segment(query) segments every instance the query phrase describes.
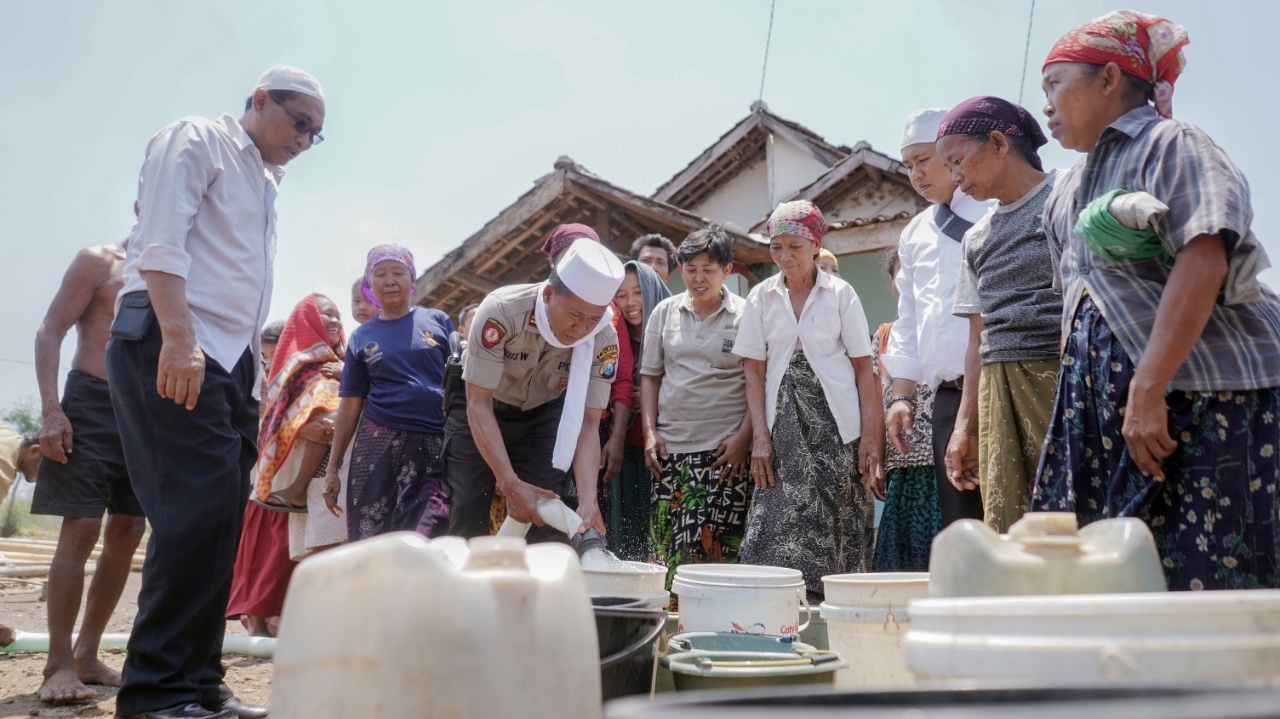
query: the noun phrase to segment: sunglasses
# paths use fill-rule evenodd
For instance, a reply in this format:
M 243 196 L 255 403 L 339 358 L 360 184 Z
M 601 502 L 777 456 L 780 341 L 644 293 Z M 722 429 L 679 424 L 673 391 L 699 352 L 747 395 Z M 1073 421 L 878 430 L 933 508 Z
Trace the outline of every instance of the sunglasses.
M 314 130 L 310 122 L 305 118 L 292 111 L 282 100 L 270 91 L 267 91 L 268 96 L 283 109 L 290 116 L 293 121 L 293 126 L 296 132 L 309 134 L 310 142 L 313 147 L 320 144 L 324 141 L 324 136 L 319 132 Z

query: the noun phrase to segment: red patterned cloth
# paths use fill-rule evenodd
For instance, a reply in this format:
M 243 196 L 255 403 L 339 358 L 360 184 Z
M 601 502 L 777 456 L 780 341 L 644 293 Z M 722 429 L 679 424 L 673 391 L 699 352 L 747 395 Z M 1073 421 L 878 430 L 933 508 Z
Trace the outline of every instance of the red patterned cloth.
M 578 223 L 561 224 L 555 228 L 545 241 L 541 249 L 550 258 L 554 258 L 558 253 L 567 248 L 578 239 L 587 238 L 597 242 L 602 242 L 594 229 L 586 225 Z
M 267 501 L 276 473 L 284 464 L 302 426 L 306 424 L 314 411 L 335 412 L 340 402 L 337 380 L 324 377 L 320 372 L 321 364 L 340 360 L 346 336 L 341 335 L 337 345 L 331 345 L 317 303 L 318 294 L 311 294 L 297 304 L 286 321 L 274 356 L 264 401 L 265 405 L 259 431 L 259 454 L 255 492 L 259 499 Z
M 827 230 L 825 219 L 815 204 L 806 200 L 799 200 L 779 204 L 767 220 L 767 230 L 770 238 L 787 235 L 803 237 L 812 241 L 820 246 L 822 238 Z
M 288 535 L 289 513 L 267 510 L 249 501 L 244 512 L 242 532 L 234 569 L 232 588 L 225 616 L 229 619 L 237 619 L 247 616 L 267 619 L 269 625 L 279 617 L 293 570 L 298 564 L 289 558 Z
M 1185 56 L 1181 49 L 1189 43 L 1188 33 L 1182 26 L 1164 18 L 1128 10 L 1120 10 L 1088 22 L 1067 33 L 1055 44 L 1045 61 L 1045 66 L 1059 62 L 1098 64 L 1117 63 L 1120 69 L 1155 86 L 1154 100 L 1157 113 L 1167 118 L 1172 116 L 1173 85 L 1185 67 Z

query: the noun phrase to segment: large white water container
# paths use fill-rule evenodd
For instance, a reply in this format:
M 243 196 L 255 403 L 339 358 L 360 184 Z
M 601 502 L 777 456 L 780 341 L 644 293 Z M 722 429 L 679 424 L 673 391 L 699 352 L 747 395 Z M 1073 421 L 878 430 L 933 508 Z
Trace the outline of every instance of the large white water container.
M 959 520 L 940 532 L 933 542 L 930 563 L 930 596 L 937 597 L 1146 592 L 1165 591 L 1167 587 L 1152 533 L 1141 520 L 1134 518 L 1101 519 L 1079 530 L 1073 513 L 1029 513 L 1011 527 L 1008 535 L 1001 535 L 977 520 Z
M 430 542 L 414 532 L 399 532 L 347 545 L 307 559 L 295 570 L 286 599 L 276 653 L 272 715 L 280 719 L 314 719 L 318 717 L 360 717 L 364 719 L 420 719 L 426 717 L 544 717 L 548 719 L 592 718 L 601 716 L 601 683 L 595 621 L 575 552 L 570 547 L 552 543 L 528 546 L 523 539 L 480 537 L 465 545 L 455 537 Z
M 862 573 L 824 576 L 825 599 L 820 608 L 822 618 L 826 621 L 829 647 L 850 663 L 835 674 L 836 687 L 851 688 L 898 686 L 912 683 L 913 678 L 905 663 L 902 650 L 902 636 L 909 625 L 908 602 L 928 597 L 929 573 Z
M 771 566 L 736 564 L 691 564 L 678 566 L 671 590 L 677 595 L 679 605 L 678 632 L 728 632 L 777 636 L 796 634 L 808 627 L 812 610 L 807 599 L 802 574 L 797 570 Z M 802 605 L 806 615 L 802 625 L 799 616 Z
M 1042 686 L 1161 685 L 1254 684 L 1280 681 L 1280 590 L 1231 590 L 1196 592 L 936 599 L 919 600 L 911 604 L 911 625 L 903 641 L 908 666 L 920 680 L 964 679 L 977 688 L 1021 683 Z

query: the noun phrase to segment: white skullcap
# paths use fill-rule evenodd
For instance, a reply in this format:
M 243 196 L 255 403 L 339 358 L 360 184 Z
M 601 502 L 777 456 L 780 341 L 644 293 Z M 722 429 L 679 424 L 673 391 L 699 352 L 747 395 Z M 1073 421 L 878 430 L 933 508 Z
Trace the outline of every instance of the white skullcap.
M 931 108 L 917 111 L 908 117 L 905 126 L 900 149 L 904 149 L 910 145 L 922 143 L 934 143 L 942 120 L 949 110 L 945 108 Z
M 625 275 L 624 267 L 614 253 L 597 241 L 585 237 L 574 240 L 556 265 L 556 272 L 566 287 L 577 296 L 590 304 L 604 306 L 611 303 Z
M 324 95 L 318 79 L 304 70 L 288 65 L 276 65 L 264 72 L 254 89 L 293 91 L 308 95 L 324 102 Z

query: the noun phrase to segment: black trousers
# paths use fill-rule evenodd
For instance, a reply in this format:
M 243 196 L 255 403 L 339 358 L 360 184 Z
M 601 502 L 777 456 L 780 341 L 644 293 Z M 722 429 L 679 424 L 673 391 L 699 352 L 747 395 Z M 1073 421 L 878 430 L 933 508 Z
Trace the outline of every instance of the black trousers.
M 949 383 L 938 386 L 935 394 L 932 420 L 933 438 L 933 450 L 938 494 L 943 528 L 963 517 L 982 521 L 984 514 L 980 489 L 960 491 L 947 479 L 944 458 L 954 428 L 961 399 L 961 390 Z
M 466 402 L 459 391 L 451 399 L 444 441 L 444 488 L 448 498 L 450 516 L 447 534 L 465 537 L 486 536 L 490 534 L 489 515 L 496 482 L 495 475 L 480 453 L 473 439 L 466 412 Z M 561 398 L 529 410 L 523 410 L 495 401 L 494 411 L 512 467 L 521 480 L 563 496 L 566 482 L 566 473 L 552 466 L 552 458 L 563 402 Z M 528 541 L 568 541 L 566 536 L 551 528 L 540 528 L 530 527 Z
M 108 378 L 133 489 L 151 524 L 136 617 L 123 670 L 123 684 L 117 696 L 117 714 L 128 715 L 193 703 L 215 705 L 226 697 L 221 656 L 227 604 L 251 470 L 257 455 L 258 403 L 252 396 L 256 359 L 248 348 L 229 372 L 207 358 L 204 380 L 195 409 L 189 410 L 159 396 L 155 385 L 162 341 L 157 321 L 138 341 L 112 339 L 107 348 Z

